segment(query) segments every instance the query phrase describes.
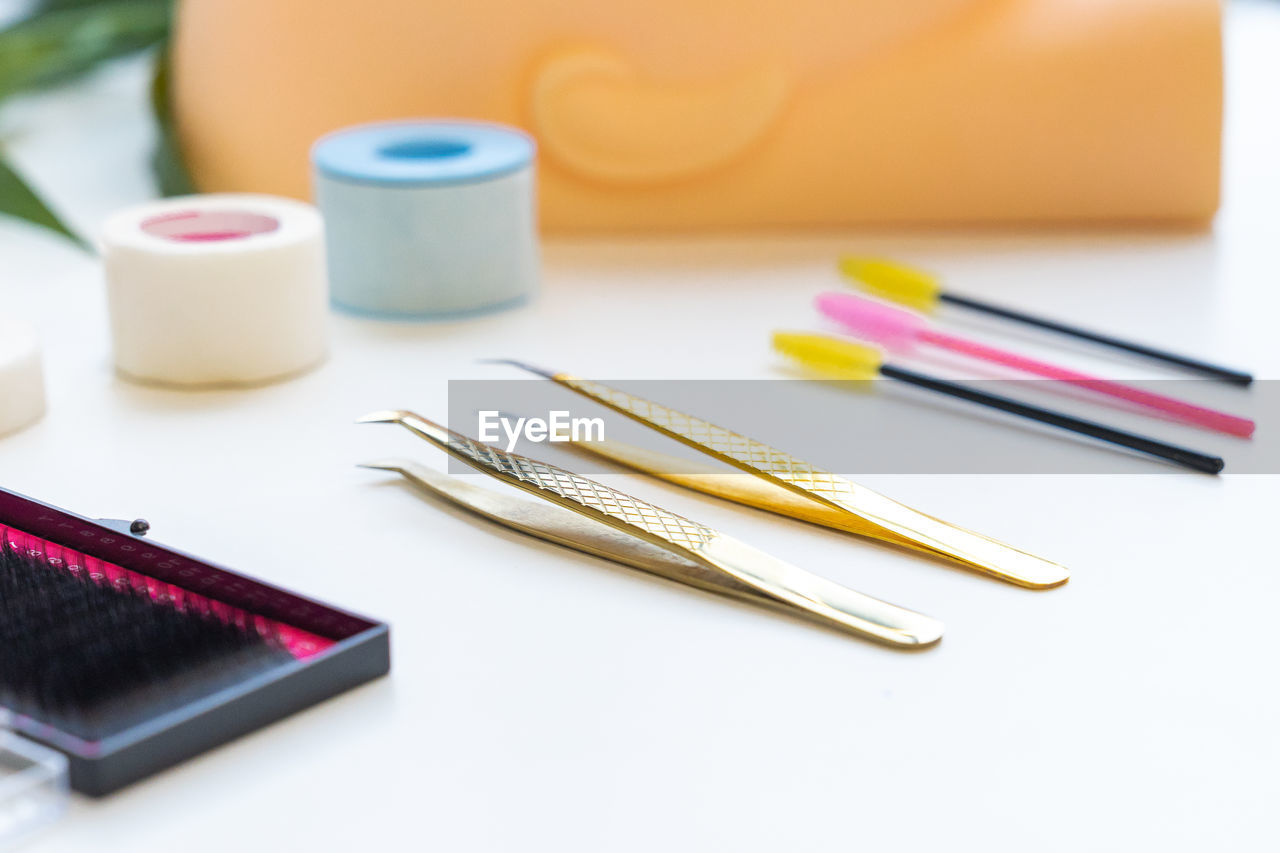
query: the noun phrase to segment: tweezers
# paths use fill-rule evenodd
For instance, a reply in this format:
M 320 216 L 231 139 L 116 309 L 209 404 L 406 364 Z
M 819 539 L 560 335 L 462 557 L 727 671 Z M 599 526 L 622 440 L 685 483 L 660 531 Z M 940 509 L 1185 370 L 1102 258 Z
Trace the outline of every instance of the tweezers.
M 932 618 L 859 593 L 791 565 L 713 529 L 566 470 L 481 443 L 407 411 L 381 411 L 359 418 L 359 423 L 397 423 L 462 462 L 502 482 L 538 496 L 548 503 L 533 502 L 492 492 L 406 460 L 393 459 L 367 463 L 363 467 L 397 472 L 423 489 L 508 528 L 673 580 L 696 588 L 787 613 L 897 648 L 917 648 L 932 645 L 941 638 L 943 624 Z
M 510 364 L 550 380 L 718 460 L 734 466 L 750 476 L 691 466 L 688 461 L 610 441 L 574 441 L 574 446 L 671 483 L 715 497 L 925 553 L 1006 582 L 1033 589 L 1053 588 L 1070 580 L 1067 568 L 908 507 L 872 490 L 746 436 L 604 384 L 561 373 L 555 373 L 512 360 L 490 360 L 494 363 Z

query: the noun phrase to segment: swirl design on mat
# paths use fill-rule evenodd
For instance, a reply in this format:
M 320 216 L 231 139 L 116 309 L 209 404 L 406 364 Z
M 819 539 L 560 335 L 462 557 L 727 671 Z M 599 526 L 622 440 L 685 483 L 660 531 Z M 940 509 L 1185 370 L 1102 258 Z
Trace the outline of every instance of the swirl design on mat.
M 580 176 L 609 184 L 642 186 L 694 177 L 738 160 L 780 123 L 792 86 L 791 75 L 778 61 L 764 60 L 719 77 L 665 83 L 646 77 L 633 61 L 608 48 L 591 45 L 553 51 L 538 64 L 530 95 L 531 122 L 541 145 L 557 163 Z

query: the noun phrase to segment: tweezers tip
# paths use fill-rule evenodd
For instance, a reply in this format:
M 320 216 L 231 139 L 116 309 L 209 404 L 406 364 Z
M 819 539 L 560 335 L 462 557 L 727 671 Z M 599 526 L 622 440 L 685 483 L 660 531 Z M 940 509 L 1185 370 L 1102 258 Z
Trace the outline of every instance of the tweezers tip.
M 401 458 L 389 457 L 358 463 L 356 467 L 368 469 L 379 470 L 400 471 L 411 464 L 408 460 Z
M 500 359 L 479 359 L 476 363 L 487 364 L 499 364 L 513 366 L 547 379 L 554 378 L 554 373 L 518 360 L 498 358 Z
M 358 417 L 354 422 L 358 424 L 371 423 L 396 423 L 403 419 L 406 413 L 401 410 L 380 410 Z

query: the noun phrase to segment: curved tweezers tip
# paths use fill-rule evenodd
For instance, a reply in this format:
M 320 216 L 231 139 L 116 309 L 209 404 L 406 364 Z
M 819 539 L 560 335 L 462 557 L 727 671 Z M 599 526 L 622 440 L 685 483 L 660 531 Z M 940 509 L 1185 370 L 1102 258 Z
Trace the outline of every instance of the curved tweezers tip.
M 364 415 L 356 419 L 355 423 L 359 424 L 368 423 L 398 423 L 409 413 L 403 410 L 378 410 Z

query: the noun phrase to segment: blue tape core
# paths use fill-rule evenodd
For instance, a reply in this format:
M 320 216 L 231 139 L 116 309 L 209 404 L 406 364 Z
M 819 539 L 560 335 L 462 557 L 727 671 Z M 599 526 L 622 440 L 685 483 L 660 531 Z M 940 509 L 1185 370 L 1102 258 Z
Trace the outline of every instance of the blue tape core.
M 312 162 L 319 173 L 333 179 L 373 185 L 418 186 L 462 184 L 489 180 L 527 168 L 533 161 L 536 146 L 530 136 L 516 129 L 490 123 L 455 121 L 418 121 L 361 125 L 332 133 L 320 138 L 311 149 Z

